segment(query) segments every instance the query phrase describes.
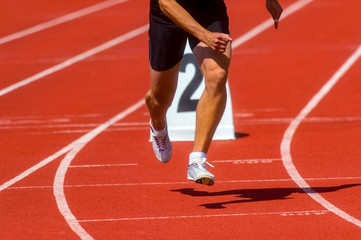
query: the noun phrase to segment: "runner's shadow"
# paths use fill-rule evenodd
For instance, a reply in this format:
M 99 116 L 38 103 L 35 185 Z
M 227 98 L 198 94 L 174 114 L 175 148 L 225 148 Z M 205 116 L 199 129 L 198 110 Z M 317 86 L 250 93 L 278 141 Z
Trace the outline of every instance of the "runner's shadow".
M 268 201 L 275 200 L 283 200 L 292 199 L 290 195 L 294 193 L 319 193 L 334 192 L 343 189 L 358 186 L 360 186 L 361 184 L 348 184 L 344 185 L 330 187 L 326 187 L 304 188 L 305 189 L 297 188 L 279 188 L 257 189 L 241 189 L 225 191 L 216 192 L 198 191 L 193 188 L 175 189 L 171 191 L 180 193 L 194 197 L 211 197 L 220 196 L 235 195 L 239 198 L 243 198 L 245 199 L 230 201 L 213 203 L 203 204 L 199 205 L 211 209 L 217 209 L 226 208 L 225 205 L 232 204 L 250 202 Z

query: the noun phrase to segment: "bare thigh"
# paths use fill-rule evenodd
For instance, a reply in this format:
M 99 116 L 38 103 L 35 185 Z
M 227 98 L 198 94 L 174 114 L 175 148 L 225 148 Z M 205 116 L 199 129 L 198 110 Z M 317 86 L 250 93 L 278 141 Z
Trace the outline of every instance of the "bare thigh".
M 178 78 L 178 74 L 180 67 L 181 61 L 175 65 L 175 66 L 168 70 L 162 71 L 158 71 L 151 68 L 150 72 L 151 82 L 151 89 L 150 89 L 152 97 L 155 97 L 161 104 L 166 106 L 169 107 L 174 96 L 176 90 Z
M 212 50 L 204 43 L 200 42 L 193 50 L 194 55 L 202 72 L 205 77 L 205 81 L 206 86 L 213 83 L 215 81 L 220 81 L 225 84 L 226 79 L 228 75 L 228 70 L 230 65 L 232 52 L 231 43 L 228 44 L 227 49 L 224 53 L 222 53 Z

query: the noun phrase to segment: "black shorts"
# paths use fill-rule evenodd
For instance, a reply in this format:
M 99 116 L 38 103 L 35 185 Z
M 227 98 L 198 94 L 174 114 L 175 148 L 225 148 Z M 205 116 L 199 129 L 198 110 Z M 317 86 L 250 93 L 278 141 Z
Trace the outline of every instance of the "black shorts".
M 155 70 L 160 71 L 168 70 L 177 64 L 182 59 L 186 43 L 188 38 L 192 50 L 200 41 L 196 38 L 180 28 L 167 17 L 163 14 L 159 7 L 158 0 L 151 0 L 150 5 L 150 15 L 149 20 L 150 24 L 149 31 L 149 59 L 151 67 Z M 229 23 L 226 6 L 223 0 L 176 0 L 181 5 L 191 14 L 193 18 L 205 28 L 212 32 L 219 32 L 229 34 Z

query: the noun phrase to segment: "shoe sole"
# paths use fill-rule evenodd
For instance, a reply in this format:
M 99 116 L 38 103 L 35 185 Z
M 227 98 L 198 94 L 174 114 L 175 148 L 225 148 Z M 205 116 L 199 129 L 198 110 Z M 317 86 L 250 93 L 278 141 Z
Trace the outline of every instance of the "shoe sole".
M 202 177 L 204 178 L 200 178 L 196 180 L 195 179 L 195 183 L 206 185 L 210 186 L 214 185 L 214 180 L 210 178 Z
M 198 179 L 193 179 L 192 177 L 188 176 L 188 180 L 194 181 L 195 183 L 200 184 L 211 186 L 214 185 L 214 179 L 209 177 L 204 176 L 202 177 L 196 178 Z

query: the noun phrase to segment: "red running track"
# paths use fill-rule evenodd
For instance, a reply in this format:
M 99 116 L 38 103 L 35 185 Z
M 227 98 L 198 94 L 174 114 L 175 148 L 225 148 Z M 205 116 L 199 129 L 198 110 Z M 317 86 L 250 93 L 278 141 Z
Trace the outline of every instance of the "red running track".
M 191 142 L 174 142 L 174 157 L 168 165 L 162 165 L 155 159 L 149 142 L 148 115 L 142 99 L 149 86 L 147 52 L 147 33 L 139 35 L 0 97 L 0 169 L 1 175 L 0 208 L 2 215 L 0 222 L 0 239 L 185 239 L 361 239 L 361 226 L 343 219 L 308 196 L 292 179 L 284 167 L 280 147 L 285 132 L 298 114 L 355 51 L 361 43 L 361 35 L 358 29 L 359 1 L 314 0 L 281 21 L 279 31 L 269 28 L 234 49 L 229 79 L 237 139 L 230 141 L 213 141 L 208 159 L 215 167 L 216 184 L 211 188 L 194 184 L 186 180 L 187 157 L 191 148 Z M 361 118 L 359 108 L 361 101 L 360 90 L 361 61 L 356 60 L 302 122 L 296 130 L 291 142 L 291 154 L 294 165 L 305 181 L 327 201 L 357 220 L 361 219 L 360 199 L 361 167 L 358 161 L 360 151 Z M 117 37 L 147 24 L 148 0 L 130 0 L 125 2 L 7 43 L 0 45 L 0 90 Z M 55 1 L 51 4 L 25 1 L 3 1 L 1 20 L 8 23 L 0 31 L 1 37 L 100 2 L 96 1 Z M 231 24 L 232 38 L 236 39 L 269 18 L 263 2 L 227 1 Z M 110 119 L 116 120 L 115 124 L 106 129 L 96 128 Z M 32 166 L 38 166 L 23 178 L 15 179 Z M 281 0 L 285 10 L 297 1 Z M 54 158 L 43 166 L 37 164 L 50 156 Z M 89 132 L 95 134 L 81 139 L 86 141 L 75 141 Z

